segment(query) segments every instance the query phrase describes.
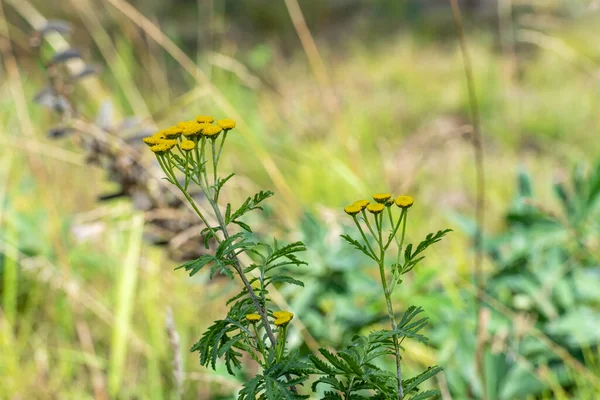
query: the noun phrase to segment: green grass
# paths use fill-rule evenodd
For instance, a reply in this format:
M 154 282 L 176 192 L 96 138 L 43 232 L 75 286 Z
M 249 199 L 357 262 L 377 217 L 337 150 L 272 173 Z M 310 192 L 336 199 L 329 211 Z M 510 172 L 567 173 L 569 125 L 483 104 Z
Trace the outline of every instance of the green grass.
M 0 131 L 6 151 L 0 152 L 0 213 L 2 253 L 2 311 L 0 315 L 0 398 L 113 398 L 176 398 L 171 366 L 172 352 L 165 330 L 165 311 L 171 307 L 181 340 L 186 396 L 200 398 L 228 393 L 241 382 L 223 372 L 204 371 L 188 350 L 209 323 L 220 316 L 223 295 L 233 289 L 228 281 L 211 284 L 172 271 L 175 265 L 156 249 L 142 242 L 140 215 L 124 202 L 98 206 L 94 197 L 109 188 L 102 171 L 77 161 L 67 163 L 65 155 L 77 160 L 78 147 L 67 140 L 52 142 L 44 136 L 53 119 L 36 105 L 27 104 L 35 136 L 26 139 L 10 86 L 21 83 L 29 100 L 43 83 L 39 72 L 24 61 L 21 82 L 5 81 L 0 85 Z M 235 201 L 260 189 L 291 189 L 290 194 L 278 192 L 271 205 L 276 225 L 263 228 L 291 240 L 301 209 L 315 212 L 333 229 L 342 223 L 341 207 L 370 193 L 385 190 L 411 193 L 417 200 L 410 217 L 420 223 L 408 238 L 414 240 L 445 223 L 458 231 L 432 251 L 423 269 L 414 274 L 412 287 L 396 299 L 403 307 L 419 300 L 434 318 L 438 310 L 428 293 L 441 286 L 459 308 L 462 304 L 456 293 L 469 277 L 471 258 L 467 237 L 454 222 L 453 214 L 473 215 L 474 176 L 471 146 L 455 132 L 468 121 L 468 105 L 460 55 L 456 45 L 414 38 L 408 32 L 383 39 L 373 46 L 355 37 L 346 51 L 337 54 L 334 43 L 319 42 L 340 106 L 335 114 L 326 114 L 317 83 L 299 49 L 288 59 L 279 56 L 258 72 L 276 84 L 279 94 L 265 86 L 251 90 L 230 72 L 213 68 L 213 83 L 248 125 L 225 153 L 225 167 L 239 174 L 231 198 Z M 501 214 L 511 199 L 518 167 L 526 166 L 540 182 L 548 182 L 565 167 L 598 157 L 598 82 L 584 68 L 600 58 L 600 48 L 591 46 L 589 39 L 600 32 L 595 20 L 562 24 L 549 34 L 572 50 L 567 59 L 548 48 L 531 47 L 519 62 L 519 79 L 507 80 L 503 68 L 508 59 L 496 49 L 488 32 L 477 32 L 470 36 L 486 146 L 488 230 L 502 229 Z M 151 52 L 123 26 L 111 39 L 100 25 L 87 32 L 79 24 L 77 33 L 94 40 L 101 53 L 91 53 L 107 64 L 101 80 L 114 98 L 116 113 L 124 115 L 132 110 L 159 112 L 197 87 L 193 79 L 155 46 Z M 162 126 L 207 110 L 225 117 L 211 96 L 203 96 L 162 116 Z M 408 365 L 426 365 L 437 357 L 430 348 L 419 348 L 407 358 Z M 99 230 L 87 239 L 78 241 L 71 232 L 87 216 L 86 227 Z M 90 92 L 82 93 L 84 109 L 93 111 L 102 100 Z M 277 168 L 285 186 L 274 181 L 266 169 Z M 242 60 L 249 57 L 250 51 L 240 50 L 229 55 Z M 598 354 L 589 353 L 590 365 L 598 371 Z M 155 90 L 171 81 L 169 94 Z M 168 70 L 161 69 L 163 56 L 167 58 Z M 120 56 L 101 58 L 112 51 Z M 52 146 L 69 151 L 59 154 Z

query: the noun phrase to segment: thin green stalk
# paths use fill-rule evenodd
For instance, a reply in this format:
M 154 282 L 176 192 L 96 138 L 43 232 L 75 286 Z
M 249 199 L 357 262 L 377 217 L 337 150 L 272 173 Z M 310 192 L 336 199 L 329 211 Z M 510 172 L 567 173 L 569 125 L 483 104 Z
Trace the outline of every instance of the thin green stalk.
M 371 234 L 376 241 L 377 239 L 377 237 L 372 228 L 368 220 L 367 215 L 364 209 L 362 211 L 363 219 L 365 222 Z
M 215 140 L 211 139 L 212 156 L 213 162 L 213 180 L 215 188 L 215 197 L 216 195 L 217 173 L 217 162 L 216 151 Z
M 404 215 L 404 212 L 402 212 L 393 230 L 392 234 L 388 240 L 388 241 L 385 246 L 385 251 L 390 246 L 391 242 L 395 237 L 396 239 L 396 234 L 399 228 L 399 227 Z M 391 226 L 394 226 L 391 210 L 391 207 L 388 207 L 388 213 L 390 221 Z
M 263 357 L 266 368 L 268 368 L 269 367 L 268 362 L 268 358 L 263 344 L 258 332 L 258 327 L 257 329 L 256 323 L 252 323 L 258 347 Z
M 367 239 L 367 238 L 356 216 L 357 215 L 352 215 L 352 217 L 360 232 L 363 239 L 371 252 L 373 259 L 376 259 L 376 254 L 374 250 Z
M 172 171 L 170 159 L 168 157 L 158 156 L 157 158 L 163 170 L 169 177 L 172 181 L 180 190 L 193 208 L 196 213 L 209 230 L 214 237 L 217 242 L 221 244 L 221 241 L 216 234 L 214 230 L 205 218 L 195 203 L 195 202 L 183 187 L 179 183 Z M 168 164 L 168 166 L 166 165 L 165 160 Z
M 285 347 L 287 334 L 288 325 L 287 324 L 285 325 L 280 327 L 279 331 L 279 335 L 277 343 L 277 347 L 276 356 L 277 362 L 279 362 L 283 356 L 285 351 Z
M 393 310 L 391 298 L 391 292 L 389 291 L 385 274 L 385 249 L 382 242 L 382 231 L 381 227 L 383 224 L 383 215 L 381 215 L 381 224 L 378 228 L 380 250 L 379 269 L 382 286 L 386 302 L 388 314 L 393 330 L 395 331 L 397 327 Z M 398 399 L 403 400 L 402 377 L 400 359 L 400 352 L 397 335 L 395 333 L 393 336 L 397 372 L 398 388 Z M 376 223 L 378 218 L 376 217 Z
M 229 130 L 225 130 L 222 136 L 222 138 L 220 144 L 219 149 L 216 160 L 217 164 L 219 162 L 221 154 L 228 131 Z
M 185 190 L 187 191 L 189 184 L 190 180 L 189 165 L 189 153 L 187 150 L 185 153 Z
M 392 292 L 394 288 L 402 271 L 400 271 L 400 261 L 402 250 L 403 244 L 405 239 L 406 225 L 408 212 L 408 208 L 403 208 L 400 218 L 403 222 L 401 237 L 400 241 L 396 243 L 398 243 L 398 247 L 397 258 L 396 262 L 397 268 L 393 272 L 393 278 L 391 282 L 390 288 Z

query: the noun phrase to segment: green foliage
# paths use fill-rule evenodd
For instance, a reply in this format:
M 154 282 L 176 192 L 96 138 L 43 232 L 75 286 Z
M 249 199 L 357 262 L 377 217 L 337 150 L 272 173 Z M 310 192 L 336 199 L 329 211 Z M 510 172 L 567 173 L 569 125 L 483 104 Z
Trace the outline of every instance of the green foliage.
M 593 248 L 600 238 L 600 163 L 586 173 L 582 168 L 575 168 L 569 182 L 553 183 L 553 193 L 560 212 L 551 211 L 550 204 L 537 199 L 531 177 L 523 171 L 518 176 L 516 197 L 505 215 L 506 226 L 503 232 L 485 240 L 486 251 L 496 268 L 486 279 L 486 292 L 506 309 L 499 309 L 493 303 L 489 329 L 502 352 L 488 351 L 486 355 L 488 399 L 499 400 L 537 396 L 552 392 L 557 384 L 567 390 L 575 387 L 580 371 L 575 372 L 573 362 L 586 364 L 585 351 L 600 345 L 600 332 L 597 328 L 600 317 L 600 295 L 596 288 L 600 286 L 600 256 Z M 458 342 L 459 352 L 451 357 L 456 361 L 447 373 L 448 382 L 453 392 L 458 395 L 466 394 L 470 387 L 480 387 L 472 378 L 474 368 L 472 355 L 475 349 L 475 339 L 464 331 L 464 319 L 475 312 L 475 303 L 468 300 L 466 310 L 447 309 L 443 312 L 445 316 L 434 332 L 434 341 L 440 344 Z M 547 368 L 547 378 L 534 373 L 537 368 Z M 594 391 L 598 389 L 595 383 L 589 382 Z M 476 396 L 483 398 L 483 394 L 479 391 Z
M 274 363 L 271 359 L 271 366 L 245 383 L 239 394 L 239 400 L 254 400 L 258 398 L 268 400 L 277 400 L 284 399 L 289 400 L 310 398 L 308 395 L 301 395 L 289 389 L 291 385 L 301 385 L 308 379 L 308 375 L 311 371 L 308 364 L 299 360 L 299 353 L 293 352 Z
M 373 332 L 367 336 L 356 335 L 346 349 L 335 354 L 325 349 L 319 350 L 325 361 L 314 355 L 308 356 L 315 368 L 326 375 L 313 382 L 313 391 L 320 384 L 328 385 L 337 392 L 328 392 L 329 398 L 350 399 L 374 398 L 379 399 L 398 399 L 397 389 L 398 383 L 396 375 L 375 365 L 375 361 L 384 355 L 395 356 L 394 340 L 403 341 L 406 337 L 426 344 L 427 339 L 418 333 L 426 324 L 426 318 L 412 321 L 423 309 L 415 307 L 410 307 L 399 322 L 395 330 L 382 330 Z M 437 391 L 419 392 L 418 385 L 440 372 L 441 368 L 436 366 L 429 368 L 422 373 L 412 378 L 403 380 L 402 384 L 404 395 L 415 394 L 425 398 L 437 396 Z M 373 391 L 371 397 L 363 397 L 364 391 Z

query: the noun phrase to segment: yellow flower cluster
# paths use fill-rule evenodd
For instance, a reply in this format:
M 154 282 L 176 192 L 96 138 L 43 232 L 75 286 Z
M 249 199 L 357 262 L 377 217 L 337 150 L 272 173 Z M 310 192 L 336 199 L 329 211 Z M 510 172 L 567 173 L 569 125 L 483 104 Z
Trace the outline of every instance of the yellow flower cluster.
M 256 323 L 256 322 L 260 321 L 261 317 L 259 314 L 254 314 L 254 313 L 252 314 L 247 314 L 246 317 L 247 320 L 252 323 Z
M 219 120 L 213 125 L 215 118 L 211 116 L 199 115 L 195 120 L 187 121 L 183 121 L 173 126 L 163 129 L 148 137 L 142 139 L 150 148 L 150 150 L 157 154 L 163 154 L 168 152 L 177 145 L 183 151 L 192 151 L 196 146 L 197 140 L 194 139 L 201 136 L 215 140 L 223 130 L 226 132 L 232 129 L 236 126 L 236 122 L 231 119 L 225 119 Z
M 293 319 L 294 315 L 293 313 L 286 311 L 277 311 L 272 314 L 275 318 L 274 324 L 277 326 L 285 326 Z
M 348 206 L 344 207 L 344 211 L 349 215 L 353 216 L 366 209 L 368 211 L 376 215 L 382 212 L 386 206 L 390 206 L 394 204 L 401 208 L 408 208 L 412 206 L 414 202 L 412 196 L 402 195 L 395 198 L 397 199 L 392 199 L 392 194 L 388 193 L 377 193 L 372 196 L 376 203 L 372 203 L 368 200 L 358 200 Z

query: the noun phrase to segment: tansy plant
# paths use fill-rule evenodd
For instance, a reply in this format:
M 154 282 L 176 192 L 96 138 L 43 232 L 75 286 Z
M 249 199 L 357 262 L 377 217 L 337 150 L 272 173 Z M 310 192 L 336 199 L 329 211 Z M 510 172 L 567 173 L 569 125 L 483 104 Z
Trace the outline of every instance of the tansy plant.
M 295 254 L 306 249 L 301 242 L 281 246 L 275 241 L 273 245 L 251 242 L 246 235 L 253 230 L 239 218 L 252 210 L 261 209 L 260 204 L 274 193 L 264 190 L 249 198 L 236 210 L 228 203 L 223 211 L 219 203 L 219 196 L 224 185 L 234 174 L 221 178 L 218 168 L 224 144 L 230 131 L 235 128 L 235 122 L 229 118 L 214 122 L 214 118 L 209 116 L 198 116 L 195 120 L 181 122 L 143 139 L 154 153 L 169 182 L 180 190 L 206 227 L 201 233 L 207 251 L 211 239 L 216 242 L 216 250 L 184 264 L 176 269 L 185 269 L 191 276 L 209 266 L 211 279 L 217 272 L 242 281 L 242 291 L 227 301 L 230 308 L 226 317 L 212 324 L 190 351 L 199 352 L 201 365 L 215 368 L 217 359 L 222 358 L 230 375 L 242 367 L 241 357 L 244 352 L 262 367 L 262 372 L 246 383 L 239 394 L 239 399 L 301 399 L 309 396 L 298 394 L 297 386 L 308 380 L 309 364 L 300 361 L 297 352 L 286 352 L 286 338 L 288 326 L 294 315 L 291 311 L 274 311 L 269 295 L 269 287 L 277 282 L 303 286 L 303 283 L 289 276 L 278 273 L 279 268 L 302 264 Z M 210 223 L 189 193 L 192 184 L 200 188 L 211 210 L 215 225 Z M 238 258 L 244 252 L 257 262 L 244 267 Z M 236 233 L 231 232 L 232 224 L 242 230 Z
M 354 335 L 351 345 L 336 354 L 324 349 L 319 350 L 325 361 L 313 355 L 309 356 L 315 368 L 324 375 L 313 383 L 313 389 L 320 384 L 328 385 L 333 391 L 326 392 L 326 399 L 402 399 L 409 395 L 412 400 L 431 398 L 438 395 L 437 391 L 418 391 L 418 385 L 437 374 L 442 368 L 432 366 L 417 376 L 403 380 L 401 360 L 402 343 L 407 338 L 425 343 L 427 339 L 418 333 L 426 324 L 426 319 L 416 317 L 423 310 L 419 307 L 410 307 L 397 322 L 392 300 L 392 294 L 404 275 L 410 271 L 424 258 L 423 253 L 426 248 L 440 240 L 449 230 L 439 231 L 435 234 L 430 234 L 414 249 L 411 243 L 404 247 L 409 208 L 413 205 L 413 198 L 409 196 L 399 196 L 394 199 L 390 193 L 378 193 L 373 195 L 374 202 L 367 200 L 359 200 L 345 207 L 344 211 L 351 216 L 360 235 L 360 241 L 348 235 L 341 236 L 368 257 L 377 265 L 391 329 L 386 329 L 373 332 L 367 336 Z M 391 373 L 377 365 L 377 360 L 386 354 L 392 356 L 395 362 L 395 373 Z M 390 250 L 393 246 L 397 247 L 395 258 Z M 370 392 L 369 398 L 364 394 Z
M 275 240 L 272 245 L 250 241 L 248 234 L 253 231 L 241 218 L 252 210 L 261 209 L 260 204 L 274 193 L 264 190 L 249 198 L 235 210 L 229 202 L 222 210 L 218 197 L 233 173 L 221 178 L 218 168 L 225 141 L 236 122 L 230 119 L 215 121 L 211 116 L 198 116 L 195 120 L 181 122 L 143 139 L 155 155 L 168 181 L 180 190 L 205 226 L 201 234 L 204 238 L 204 246 L 209 250 L 209 240 L 216 242 L 216 249 L 178 267 L 194 275 L 204 268 L 210 268 L 210 279 L 217 273 L 241 280 L 242 290 L 226 302 L 230 308 L 225 318 L 212 324 L 190 351 L 199 352 L 201 365 L 215 368 L 217 359 L 223 359 L 230 375 L 242 368 L 241 357 L 244 352 L 261 366 L 261 372 L 245 383 L 239 394 L 239 399 L 302 399 L 310 396 L 299 391 L 311 375 L 317 375 L 311 389 L 316 392 L 320 384 L 330 385 L 324 395 L 324 399 L 401 399 L 408 395 L 415 400 L 436 396 L 436 391 L 418 392 L 418 385 L 438 372 L 440 368 L 434 367 L 413 378 L 402 379 L 401 354 L 404 338 L 426 341 L 418 332 L 426 323 L 425 319 L 414 319 L 423 310 L 412 306 L 396 321 L 391 298 L 394 289 L 402 280 L 402 276 L 412 270 L 423 257 L 422 253 L 427 247 L 441 239 L 448 231 L 431 234 L 414 249 L 410 243 L 403 251 L 409 207 L 414 203 L 410 196 L 400 196 L 393 200 L 391 194 L 375 194 L 374 201 L 360 200 L 344 208 L 353 219 L 361 236 L 361 241 L 342 235 L 345 239 L 377 264 L 392 330 L 376 331 L 367 336 L 355 336 L 350 346 L 336 353 L 323 349 L 319 350 L 322 356 L 310 355 L 310 363 L 300 359 L 299 352 L 286 349 L 287 330 L 295 314 L 285 310 L 275 310 L 269 296 L 269 289 L 275 284 L 289 284 L 303 286 L 302 282 L 282 272 L 286 268 L 303 264 L 296 254 L 307 249 L 301 241 L 282 246 Z M 211 218 L 204 214 L 190 193 L 190 184 L 200 188 L 211 211 Z M 380 359 L 389 355 L 395 360 L 396 374 L 381 368 Z M 392 245 L 396 245 L 397 253 L 391 264 L 386 257 Z M 254 262 L 245 267 L 238 258 L 244 253 Z

